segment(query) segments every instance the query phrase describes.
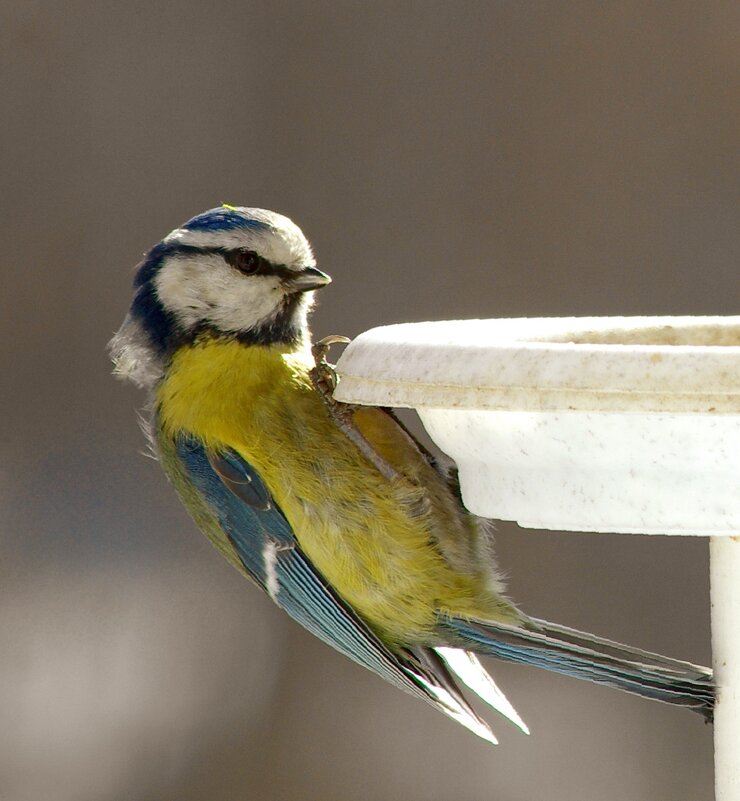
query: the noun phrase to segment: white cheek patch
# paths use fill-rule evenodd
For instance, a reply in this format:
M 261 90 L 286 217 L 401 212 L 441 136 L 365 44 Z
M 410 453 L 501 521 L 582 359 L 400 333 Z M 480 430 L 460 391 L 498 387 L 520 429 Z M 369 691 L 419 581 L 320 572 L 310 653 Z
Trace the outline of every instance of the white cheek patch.
M 209 323 L 220 330 L 227 332 L 244 331 L 255 327 L 272 317 L 279 311 L 284 297 L 279 278 L 271 275 L 244 276 L 230 266 L 217 254 L 198 254 L 198 256 L 172 256 L 163 264 L 154 280 L 158 297 L 165 309 L 173 314 L 184 328 L 191 328 L 203 322 Z

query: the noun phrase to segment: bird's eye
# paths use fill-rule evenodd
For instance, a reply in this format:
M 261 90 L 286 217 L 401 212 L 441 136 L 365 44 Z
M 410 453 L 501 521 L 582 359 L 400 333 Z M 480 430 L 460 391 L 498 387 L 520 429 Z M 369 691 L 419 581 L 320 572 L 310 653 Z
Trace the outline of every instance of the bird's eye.
M 232 250 L 225 253 L 225 258 L 230 265 L 244 274 L 255 274 L 264 271 L 266 264 L 265 260 L 252 251 L 244 250 Z

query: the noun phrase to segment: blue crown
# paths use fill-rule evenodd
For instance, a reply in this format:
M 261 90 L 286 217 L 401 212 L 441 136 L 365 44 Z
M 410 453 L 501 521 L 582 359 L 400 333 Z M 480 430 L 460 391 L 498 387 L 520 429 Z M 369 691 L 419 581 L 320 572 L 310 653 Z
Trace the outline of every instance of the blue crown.
M 239 208 L 227 205 L 211 209 L 194 217 L 181 227 L 193 231 L 209 231 L 213 232 L 247 228 L 264 230 L 270 228 L 267 224 L 252 218 Z

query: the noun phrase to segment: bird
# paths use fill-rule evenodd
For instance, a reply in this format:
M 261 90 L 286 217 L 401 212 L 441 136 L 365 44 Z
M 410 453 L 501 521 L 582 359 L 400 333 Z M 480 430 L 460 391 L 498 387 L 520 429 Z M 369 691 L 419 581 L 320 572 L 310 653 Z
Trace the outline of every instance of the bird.
M 528 734 L 526 725 L 479 659 L 480 655 L 538 667 L 692 709 L 711 721 L 714 691 L 710 669 L 620 644 L 526 615 L 510 600 L 494 553 L 492 527 L 463 507 L 455 470 L 425 448 L 389 408 L 344 405 L 331 397 L 338 377 L 324 356 L 336 337 L 313 345 L 307 320 L 317 292 L 332 280 L 317 267 L 311 246 L 299 227 L 286 216 L 263 209 L 225 204 L 192 217 L 148 251 L 136 269 L 130 310 L 109 344 L 115 373 L 148 391 L 144 425 L 153 453 L 197 526 L 228 561 L 298 623 L 326 643 L 395 686 L 428 703 L 491 744 L 498 742 L 488 722 L 472 705 L 465 693 L 476 696 Z

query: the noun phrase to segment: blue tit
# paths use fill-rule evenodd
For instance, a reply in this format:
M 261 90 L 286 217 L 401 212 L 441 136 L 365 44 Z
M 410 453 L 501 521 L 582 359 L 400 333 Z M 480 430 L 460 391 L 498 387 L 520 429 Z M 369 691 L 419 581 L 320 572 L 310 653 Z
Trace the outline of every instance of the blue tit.
M 331 646 L 396 686 L 425 701 L 490 742 L 497 742 L 489 727 L 465 699 L 462 684 L 527 732 L 525 725 L 479 661 L 476 653 L 536 666 L 690 708 L 710 717 L 713 703 L 712 677 L 707 669 L 624 646 L 527 616 L 509 600 L 493 553 L 490 530 L 463 508 L 454 475 L 442 469 L 386 408 L 348 407 L 337 417 L 317 383 L 307 318 L 316 291 L 329 283 L 301 230 L 285 216 L 261 209 L 222 206 L 192 218 L 149 251 L 137 269 L 130 311 L 110 345 L 116 371 L 150 392 L 148 433 L 161 465 L 198 527 L 235 568 L 255 583 L 292 618 Z

